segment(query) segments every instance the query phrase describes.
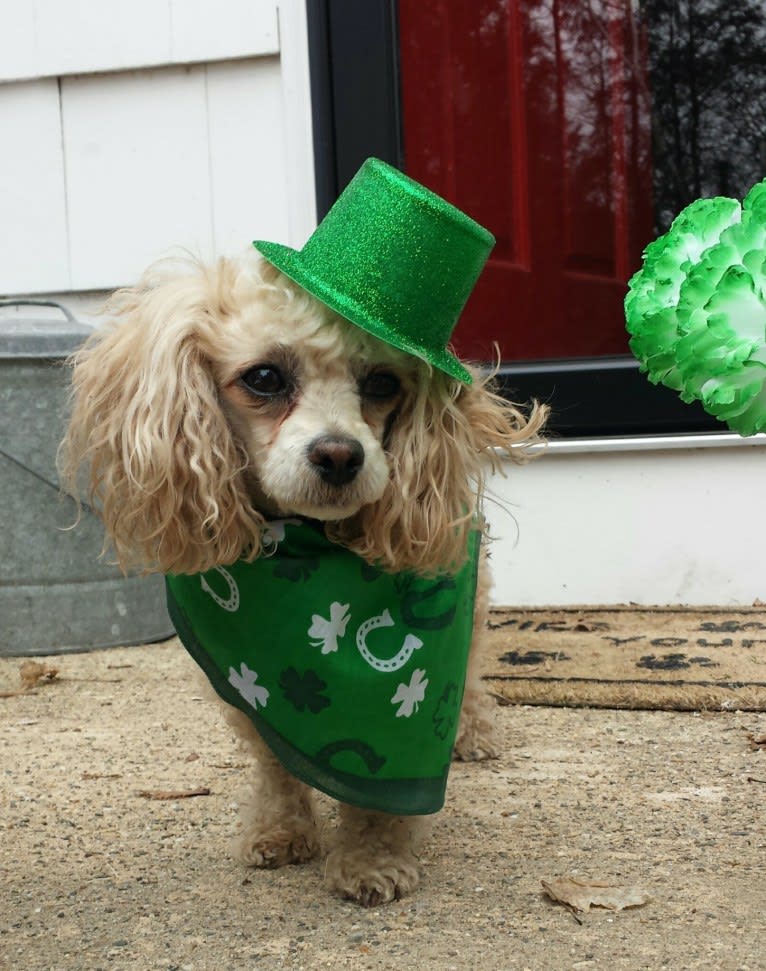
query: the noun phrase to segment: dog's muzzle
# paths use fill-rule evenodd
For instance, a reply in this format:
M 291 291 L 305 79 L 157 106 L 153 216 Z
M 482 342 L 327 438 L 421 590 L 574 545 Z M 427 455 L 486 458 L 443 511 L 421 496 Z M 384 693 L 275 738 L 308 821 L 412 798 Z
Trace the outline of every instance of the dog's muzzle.
M 316 438 L 309 445 L 307 451 L 308 460 L 313 466 L 323 482 L 335 486 L 347 485 L 354 480 L 364 464 L 365 455 L 363 447 L 359 441 L 351 437 L 326 435 Z

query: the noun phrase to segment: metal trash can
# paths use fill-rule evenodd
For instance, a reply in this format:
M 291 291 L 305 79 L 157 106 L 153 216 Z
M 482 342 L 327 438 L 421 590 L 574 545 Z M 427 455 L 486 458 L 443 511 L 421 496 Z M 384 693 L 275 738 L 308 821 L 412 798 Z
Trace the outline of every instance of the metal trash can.
M 84 340 L 92 330 L 79 322 L 63 306 L 43 300 L 0 300 L 0 656 L 41 655 L 157 641 L 173 635 L 173 628 L 166 611 L 163 577 L 127 577 L 99 557 L 103 542 L 103 527 L 95 514 L 85 508 L 75 529 L 76 508 L 73 499 L 60 495 L 55 457 L 63 432 L 69 373 L 61 364 Z M 52 306 L 61 311 L 61 319 L 2 314 L 3 306 Z

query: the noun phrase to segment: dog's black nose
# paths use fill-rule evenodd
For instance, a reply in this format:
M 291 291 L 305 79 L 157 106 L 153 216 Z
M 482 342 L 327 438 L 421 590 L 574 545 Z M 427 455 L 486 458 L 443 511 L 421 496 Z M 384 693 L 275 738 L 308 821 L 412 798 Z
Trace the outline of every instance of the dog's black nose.
M 316 438 L 308 447 L 308 461 L 315 466 L 322 480 L 329 484 L 339 486 L 348 484 L 356 477 L 364 462 L 364 451 L 360 442 L 351 437 L 327 435 Z

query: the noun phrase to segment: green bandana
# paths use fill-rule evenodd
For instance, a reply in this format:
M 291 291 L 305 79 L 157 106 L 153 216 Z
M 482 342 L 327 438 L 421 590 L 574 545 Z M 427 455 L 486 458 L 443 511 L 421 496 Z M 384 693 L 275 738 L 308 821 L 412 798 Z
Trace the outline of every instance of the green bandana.
M 478 532 L 472 535 L 469 559 L 456 575 L 424 579 L 413 573 L 387 574 L 370 566 L 345 548 L 329 541 L 315 524 L 286 520 L 269 524 L 266 536 L 270 555 L 193 575 L 167 576 L 168 607 L 179 637 L 224 700 L 245 712 L 288 771 L 311 786 L 349 804 L 396 814 L 428 814 L 442 807 L 462 699 L 472 628 L 479 544 Z

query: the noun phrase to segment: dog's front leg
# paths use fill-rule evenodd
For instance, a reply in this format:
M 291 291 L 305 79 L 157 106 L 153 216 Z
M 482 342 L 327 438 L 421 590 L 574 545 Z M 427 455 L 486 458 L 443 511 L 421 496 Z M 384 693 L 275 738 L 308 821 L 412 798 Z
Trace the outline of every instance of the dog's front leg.
M 459 761 L 481 761 L 498 758 L 499 746 L 495 712 L 496 703 L 482 681 L 477 647 L 475 643 L 469 661 L 458 733 L 452 756 Z
M 335 844 L 327 858 L 326 877 L 330 886 L 343 897 L 369 907 L 397 900 L 414 890 L 420 882 L 420 868 L 418 856 L 426 828 L 424 817 L 410 816 L 394 816 L 379 812 L 360 809 L 340 803 L 340 823 L 337 831 Z
M 482 680 L 482 666 L 488 634 L 487 626 L 489 611 L 489 595 L 491 587 L 491 577 L 487 561 L 486 553 L 482 553 L 479 568 L 471 648 L 469 658 L 459 728 L 454 750 L 454 757 L 462 761 L 478 761 L 497 758 L 499 749 L 495 712 L 495 702 Z
M 479 568 L 479 578 L 476 588 L 476 602 L 473 615 L 473 633 L 463 696 L 463 706 L 460 713 L 460 724 L 455 742 L 454 757 L 463 762 L 480 762 L 486 759 L 496 759 L 498 755 L 497 725 L 495 718 L 495 702 L 481 678 L 488 633 L 487 624 L 489 617 L 489 594 L 492 584 L 486 552 L 482 552 Z
M 240 806 L 242 830 L 235 844 L 235 854 L 245 865 L 263 868 L 271 868 L 306 862 L 317 855 L 319 847 L 311 790 L 288 773 L 271 752 L 248 718 L 236 708 L 225 705 L 225 718 L 234 730 L 243 749 L 254 758 L 254 776 L 250 793 Z

